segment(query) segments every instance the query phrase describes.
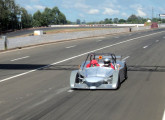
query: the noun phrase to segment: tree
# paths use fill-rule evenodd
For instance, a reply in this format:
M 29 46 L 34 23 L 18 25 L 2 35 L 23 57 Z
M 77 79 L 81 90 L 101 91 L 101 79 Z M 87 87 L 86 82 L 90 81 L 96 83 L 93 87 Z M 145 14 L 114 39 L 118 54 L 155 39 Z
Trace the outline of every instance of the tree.
M 33 26 L 36 27 L 41 27 L 42 25 L 42 16 L 40 11 L 38 9 L 38 11 L 34 13 L 33 18 Z
M 164 23 L 165 23 L 165 19 L 162 19 L 161 22 Z
M 2 32 L 3 26 L 4 13 L 4 6 L 3 8 L 4 4 L 4 1 L 2 0 L 0 0 L 0 34 Z
M 117 24 L 119 21 L 119 19 L 117 18 L 115 18 L 114 17 L 113 22 Z
M 32 26 L 32 15 L 28 14 L 27 10 L 25 8 L 21 8 L 20 10 L 21 14 L 21 24 L 22 28 L 28 28 Z
M 54 7 L 53 9 L 47 8 L 45 8 L 44 12 L 42 14 L 42 26 L 47 26 L 53 24 L 66 24 L 67 22 L 65 15 L 57 8 L 59 7 Z
M 110 19 L 106 18 L 104 21 L 104 24 L 112 24 L 113 23 L 111 17 Z
M 76 24 L 81 24 L 81 20 L 79 19 L 77 19 L 76 22 Z
M 45 8 L 44 12 L 42 13 L 43 23 L 42 21 L 43 26 L 47 26 L 52 23 L 53 20 L 52 11 L 50 8 Z
M 67 22 L 65 15 L 61 12 L 60 12 L 58 16 L 59 24 L 66 24 Z
M 52 10 L 52 23 L 50 24 L 59 24 L 60 23 L 59 16 L 60 12 L 58 8 L 59 7 L 54 7 Z
M 122 19 L 119 20 L 120 25 L 122 23 L 126 23 L 126 20 Z
M 133 23 L 134 25 L 134 23 L 138 23 L 138 17 L 136 15 L 132 14 L 127 20 L 129 23 Z
M 15 5 L 15 0 L 0 0 L 0 33 L 3 31 L 18 29 L 23 28 L 28 28 L 34 26 L 34 27 L 47 26 L 53 24 L 67 24 L 67 21 L 65 15 L 57 8 L 59 7 L 55 7 L 51 9 L 49 8 L 45 8 L 44 12 L 41 13 L 38 9 L 37 13 L 36 11 L 33 16 L 29 14 L 28 13 L 26 9 L 22 7 L 20 8 L 16 3 Z
M 13 30 L 18 28 L 19 26 L 18 27 L 19 23 L 18 21 L 19 9 L 20 9 L 18 5 L 16 5 L 14 0 L 0 0 L 0 19 L 1 31 L 5 31 L 11 29 Z
M 68 20 L 67 19 L 67 24 L 72 24 L 72 22 Z

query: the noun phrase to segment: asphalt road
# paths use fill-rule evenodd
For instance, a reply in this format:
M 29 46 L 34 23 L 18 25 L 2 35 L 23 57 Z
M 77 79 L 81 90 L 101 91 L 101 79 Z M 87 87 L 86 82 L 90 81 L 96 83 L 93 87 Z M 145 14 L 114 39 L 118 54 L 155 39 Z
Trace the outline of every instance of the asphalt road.
M 17 50 L 4 53 L 0 53 L 0 120 L 163 120 L 163 118 L 165 107 L 165 43 L 165 29 L 159 29 L 161 30 L 144 31 L 140 32 L 116 35 L 117 36 L 102 36 L 93 38 L 83 39 L 67 42 Z M 128 67 L 128 79 L 123 82 L 119 90 L 70 90 L 69 85 L 69 79 L 71 71 L 77 69 L 78 65 L 85 59 L 85 55 L 89 52 L 111 52 L 117 55 L 121 55 L 126 59 Z

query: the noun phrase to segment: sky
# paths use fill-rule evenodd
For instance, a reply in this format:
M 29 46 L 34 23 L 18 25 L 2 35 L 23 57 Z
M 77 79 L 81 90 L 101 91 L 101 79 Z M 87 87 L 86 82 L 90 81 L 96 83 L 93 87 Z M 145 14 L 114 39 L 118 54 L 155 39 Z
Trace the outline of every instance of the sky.
M 60 10 L 61 12 L 65 14 L 66 18 L 71 21 L 74 22 L 78 19 L 82 21 L 91 22 L 95 22 L 103 20 L 106 18 L 112 18 L 127 19 L 130 15 L 134 14 L 141 17 L 146 18 L 158 17 L 160 13 L 161 14 L 165 14 L 165 0 L 15 0 L 16 4 L 20 5 L 20 6 L 25 8 L 28 12 L 28 13 L 32 14 L 39 10 L 42 12 L 46 7 L 51 8 L 55 7 L 56 5 Z

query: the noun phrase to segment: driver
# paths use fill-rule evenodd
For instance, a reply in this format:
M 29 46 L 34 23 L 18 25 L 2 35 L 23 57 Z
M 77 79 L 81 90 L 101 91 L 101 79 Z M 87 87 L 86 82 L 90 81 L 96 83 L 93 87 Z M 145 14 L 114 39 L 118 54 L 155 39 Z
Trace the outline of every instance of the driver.
M 97 61 L 98 60 L 92 59 L 94 60 L 91 60 L 89 64 L 86 65 L 87 68 L 91 67 L 100 66 Z
M 111 67 L 112 69 L 116 69 L 115 68 L 111 62 L 109 58 L 105 58 L 104 61 L 104 67 Z

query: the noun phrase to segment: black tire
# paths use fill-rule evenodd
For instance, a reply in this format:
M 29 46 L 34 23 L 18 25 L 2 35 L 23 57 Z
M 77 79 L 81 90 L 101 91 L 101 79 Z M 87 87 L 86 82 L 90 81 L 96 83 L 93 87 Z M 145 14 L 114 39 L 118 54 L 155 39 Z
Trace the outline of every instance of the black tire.
M 117 86 L 116 90 L 118 90 L 119 89 L 121 85 L 120 80 L 120 74 L 118 78 Z
M 125 80 L 128 78 L 127 69 L 126 63 L 125 65 Z
M 78 76 L 79 78 L 79 76 L 78 72 L 75 79 L 75 83 L 79 83 L 80 82 Z

